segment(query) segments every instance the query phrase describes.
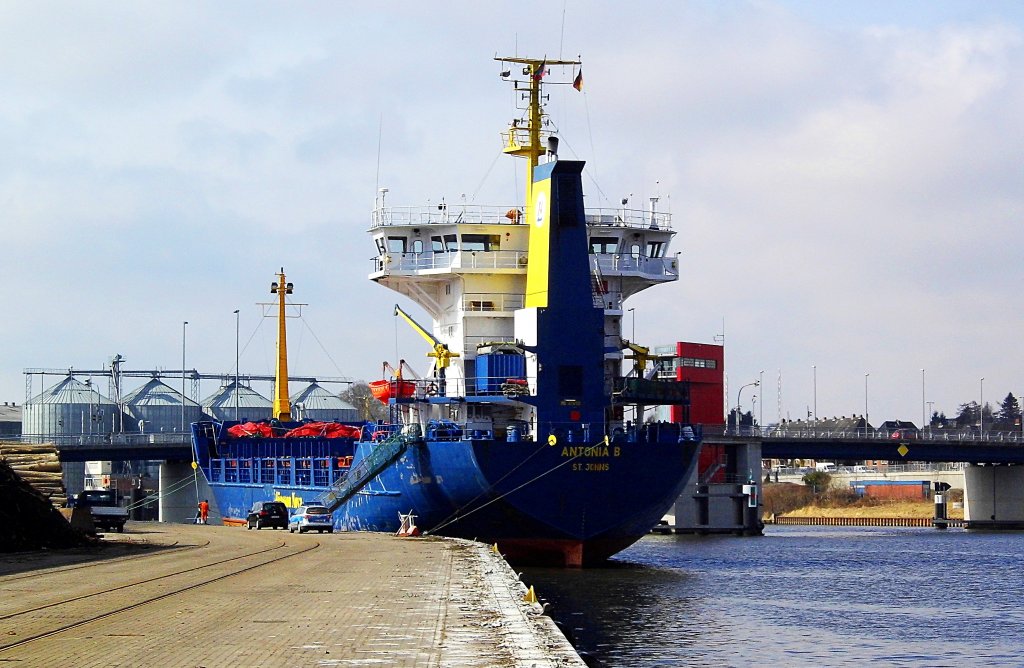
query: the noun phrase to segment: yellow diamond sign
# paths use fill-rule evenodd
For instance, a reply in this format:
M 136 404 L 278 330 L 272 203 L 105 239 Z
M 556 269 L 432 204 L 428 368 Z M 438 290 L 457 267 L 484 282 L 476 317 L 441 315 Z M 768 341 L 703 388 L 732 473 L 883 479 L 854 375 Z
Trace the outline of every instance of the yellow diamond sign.
M 907 457 L 905 456 L 909 453 L 909 449 L 905 443 L 901 443 L 897 450 L 897 452 L 903 457 Z

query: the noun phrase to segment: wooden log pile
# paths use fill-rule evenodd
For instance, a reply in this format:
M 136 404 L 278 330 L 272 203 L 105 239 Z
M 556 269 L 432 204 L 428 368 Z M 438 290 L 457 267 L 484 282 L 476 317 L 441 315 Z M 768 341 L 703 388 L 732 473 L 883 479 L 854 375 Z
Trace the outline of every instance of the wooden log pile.
M 62 468 L 54 444 L 34 444 L 0 441 L 0 461 L 4 462 L 23 481 L 35 488 L 38 492 L 51 501 L 56 509 L 65 505 L 67 497 L 62 478 Z
M 8 552 L 76 547 L 89 544 L 93 541 L 83 533 L 74 529 L 55 507 L 49 498 L 21 478 L 7 461 L 6 454 L 0 458 L 0 544 L 0 552 Z M 52 473 L 52 471 L 36 471 L 29 469 L 26 473 Z M 2 447 L 7 448 L 9 444 L 4 443 Z M 21 466 L 27 465 L 22 461 Z

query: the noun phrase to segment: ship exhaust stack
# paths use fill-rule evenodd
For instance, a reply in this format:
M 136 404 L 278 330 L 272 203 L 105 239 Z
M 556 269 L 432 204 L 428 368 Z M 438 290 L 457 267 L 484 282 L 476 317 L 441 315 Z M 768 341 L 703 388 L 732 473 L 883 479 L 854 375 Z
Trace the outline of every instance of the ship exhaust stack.
M 557 136 L 549 136 L 547 139 L 547 155 L 550 160 L 557 160 L 558 155 L 558 151 L 559 139 Z

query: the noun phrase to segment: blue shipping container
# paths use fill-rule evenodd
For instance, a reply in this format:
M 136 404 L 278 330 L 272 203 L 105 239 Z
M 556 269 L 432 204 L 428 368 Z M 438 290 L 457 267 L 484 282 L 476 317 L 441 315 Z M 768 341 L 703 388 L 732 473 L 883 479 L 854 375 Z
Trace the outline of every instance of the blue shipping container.
M 476 386 L 477 392 L 481 394 L 500 394 L 502 384 L 509 379 L 525 379 L 525 356 L 512 353 L 496 353 L 477 356 L 476 367 L 477 375 Z

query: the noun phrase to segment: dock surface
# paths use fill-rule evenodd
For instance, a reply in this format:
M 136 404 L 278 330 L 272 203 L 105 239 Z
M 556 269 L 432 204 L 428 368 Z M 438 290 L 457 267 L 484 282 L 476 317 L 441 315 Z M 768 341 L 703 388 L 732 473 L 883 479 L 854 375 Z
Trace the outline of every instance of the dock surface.
M 23 666 L 190 666 L 346 666 L 449 667 L 580 666 L 585 665 L 548 616 L 521 600 L 525 588 L 506 563 L 483 544 L 439 538 L 402 538 L 376 533 L 294 534 L 279 530 L 248 531 L 243 528 L 129 522 L 125 534 L 109 534 L 98 549 L 0 555 L 0 662 Z

